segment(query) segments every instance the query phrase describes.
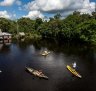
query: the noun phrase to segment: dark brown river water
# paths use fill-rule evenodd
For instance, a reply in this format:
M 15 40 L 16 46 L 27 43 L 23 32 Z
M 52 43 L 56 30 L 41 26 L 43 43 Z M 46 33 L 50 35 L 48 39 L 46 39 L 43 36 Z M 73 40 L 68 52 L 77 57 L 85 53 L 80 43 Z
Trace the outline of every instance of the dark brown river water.
M 0 73 L 0 91 L 96 91 L 96 51 L 94 47 L 93 47 L 82 45 L 63 44 L 59 44 L 52 41 L 50 42 L 43 41 L 41 42 L 36 42 L 30 43 L 26 42 L 18 43 L 13 43 L 10 45 L 4 45 L 0 44 L 0 70 L 2 70 L 2 73 Z M 29 73 L 25 71 L 25 66 L 31 67 L 38 70 L 42 70 L 49 78 L 48 80 L 43 79 L 39 79 L 39 78 L 29 74 Z M 69 64 L 73 64 L 71 63 L 75 62 L 77 63 L 76 70 L 82 75 L 82 79 L 80 79 L 74 76 L 67 70 L 66 65 Z M 47 56 L 45 57 L 38 54 L 44 50 L 49 50 L 51 53 Z

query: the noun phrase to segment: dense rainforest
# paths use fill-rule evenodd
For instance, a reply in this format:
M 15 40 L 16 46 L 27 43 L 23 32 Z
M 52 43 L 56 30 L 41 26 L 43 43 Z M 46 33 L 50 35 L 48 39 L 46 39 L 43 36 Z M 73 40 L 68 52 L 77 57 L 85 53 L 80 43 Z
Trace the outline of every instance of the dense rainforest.
M 33 38 L 46 38 L 44 39 L 48 38 L 53 39 L 60 41 L 78 41 L 85 42 L 89 43 L 96 44 L 96 12 L 92 12 L 91 16 L 90 14 L 80 14 L 80 12 L 74 11 L 76 12 L 72 12 L 74 13 L 70 15 L 65 18 L 62 18 L 60 14 L 57 14 L 53 17 L 49 18 L 48 22 L 47 20 L 43 20 L 40 18 L 36 18 L 38 19 L 33 20 L 29 18 L 21 18 L 17 20 L 13 20 L 2 18 L 0 18 L 0 28 L 2 31 L 3 32 L 9 32 L 13 34 L 14 35 L 18 34 L 18 32 L 25 32 L 26 36 L 31 38 L 35 37 Z

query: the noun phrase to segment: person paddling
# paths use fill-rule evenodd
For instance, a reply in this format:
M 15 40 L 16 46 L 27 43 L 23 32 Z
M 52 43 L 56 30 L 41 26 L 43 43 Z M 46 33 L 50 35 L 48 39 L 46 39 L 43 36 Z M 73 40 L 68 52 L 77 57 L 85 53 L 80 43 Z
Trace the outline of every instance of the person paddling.
M 75 62 L 72 64 L 73 68 L 76 68 L 76 62 Z
M 39 75 L 42 75 L 42 70 L 39 70 Z

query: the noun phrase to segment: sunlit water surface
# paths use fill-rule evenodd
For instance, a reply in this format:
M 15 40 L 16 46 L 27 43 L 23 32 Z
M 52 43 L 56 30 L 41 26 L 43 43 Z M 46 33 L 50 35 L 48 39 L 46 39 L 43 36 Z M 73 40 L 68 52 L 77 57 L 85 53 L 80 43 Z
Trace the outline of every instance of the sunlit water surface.
M 96 91 L 96 50 L 93 49 L 95 48 L 91 48 L 86 46 L 82 46 L 63 44 L 62 45 L 60 44 L 46 42 L 36 43 L 26 43 L 22 42 L 24 43 L 13 43 L 10 45 L 4 45 L 0 47 L 0 71 L 1 69 L 2 73 L 0 73 L 0 91 L 85 91 Z M 42 70 L 49 78 L 48 80 L 43 79 L 39 79 L 39 78 L 34 76 L 30 74 L 25 71 L 25 66 L 31 67 L 38 70 Z M 75 77 L 67 70 L 66 65 L 70 65 L 74 62 L 76 62 L 77 65 L 76 70 L 82 75 L 82 79 Z M 49 50 L 51 53 L 47 56 L 45 57 L 40 55 L 41 52 L 45 50 Z

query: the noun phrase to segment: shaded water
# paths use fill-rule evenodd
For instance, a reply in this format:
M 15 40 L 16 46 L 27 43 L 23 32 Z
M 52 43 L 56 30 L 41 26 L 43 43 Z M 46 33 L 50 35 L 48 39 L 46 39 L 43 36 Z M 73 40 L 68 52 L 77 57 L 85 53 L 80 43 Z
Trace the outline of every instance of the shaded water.
M 26 42 L 20 43 L 12 43 L 12 44 L 7 46 L 5 45 L 2 46 L 0 50 L 0 70 L 2 70 L 2 73 L 0 73 L 0 91 L 66 91 L 85 91 L 83 90 L 90 91 L 96 91 L 96 52 L 95 48 L 90 47 L 86 46 L 77 45 L 63 44 L 62 45 L 54 42 L 53 41 L 49 42 L 43 41 L 39 42 L 27 43 Z M 42 69 L 42 70 L 49 78 L 49 80 L 40 79 L 31 75 L 25 71 L 25 66 L 28 66 L 37 69 Z M 77 68 L 76 66 L 77 71 L 81 74 L 83 78 L 82 79 L 78 79 L 78 78 L 73 76 L 66 68 L 67 63 L 68 64 L 73 64 L 71 63 L 76 62 L 77 64 Z M 48 56 L 44 57 L 39 54 L 39 53 L 44 50 L 48 50 L 51 52 Z

